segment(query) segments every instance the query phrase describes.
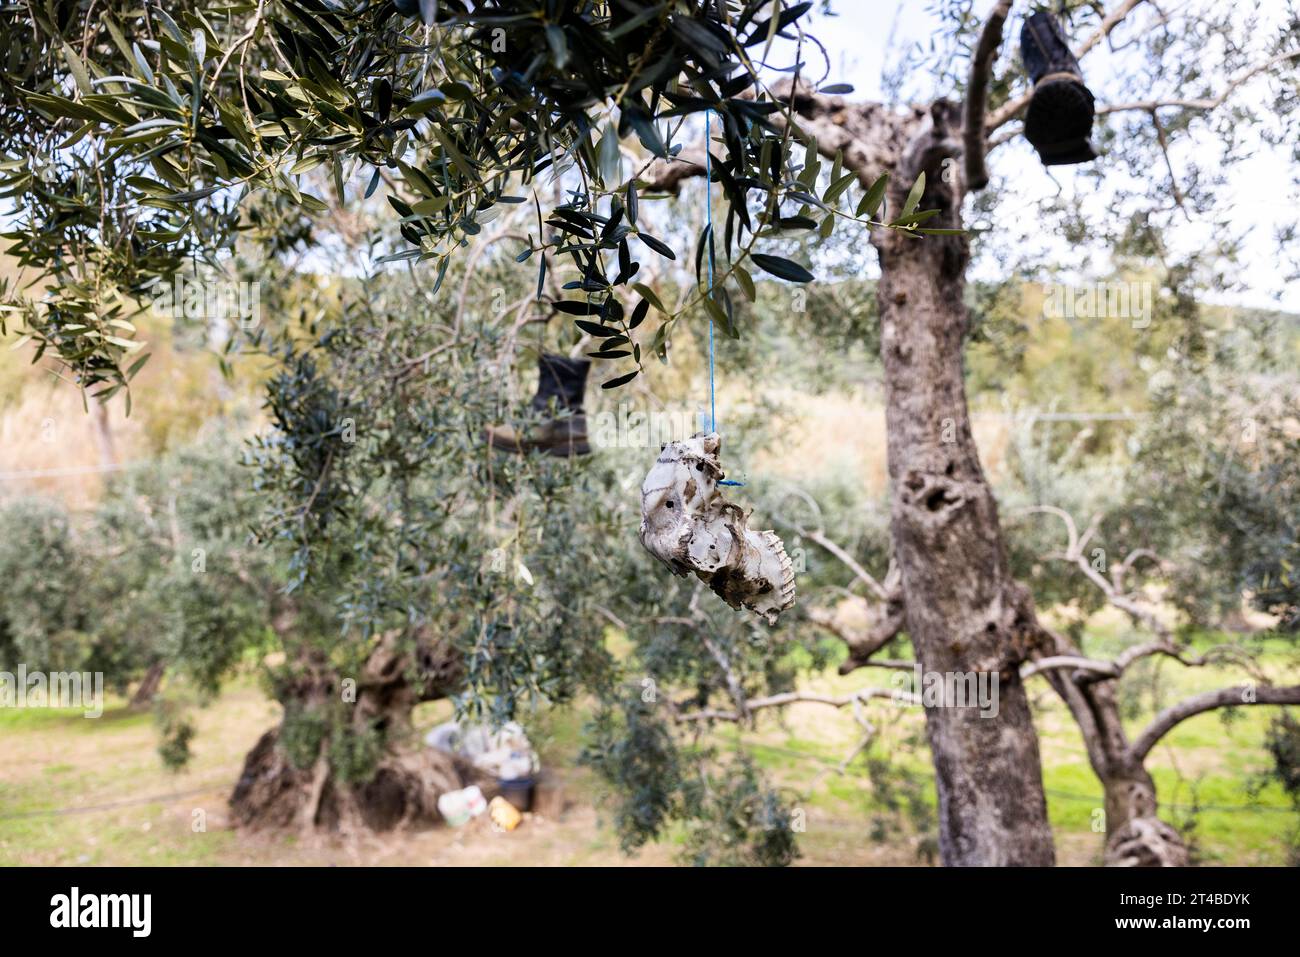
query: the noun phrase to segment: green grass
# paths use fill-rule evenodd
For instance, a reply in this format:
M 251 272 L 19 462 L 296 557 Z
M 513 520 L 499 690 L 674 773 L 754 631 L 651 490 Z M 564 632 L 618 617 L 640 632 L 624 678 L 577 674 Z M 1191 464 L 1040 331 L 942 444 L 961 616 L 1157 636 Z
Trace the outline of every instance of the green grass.
M 150 720 L 148 713 L 134 712 L 127 709 L 123 703 L 112 707 L 106 707 L 103 714 L 95 718 L 87 718 L 83 708 L 0 708 L 0 733 L 19 732 L 27 730 L 44 730 L 56 728 L 65 733 L 95 733 L 101 724 L 124 725 L 148 724 Z
M 229 829 L 224 819 L 226 801 L 243 756 L 279 713 L 252 680 L 239 680 L 198 716 L 193 765 L 179 776 L 162 770 L 156 752 L 156 732 L 149 714 L 129 711 L 114 697 L 101 719 L 88 720 L 75 710 L 1 709 L 0 720 L 7 758 L 0 768 L 0 863 L 184 865 L 260 863 L 628 863 L 598 802 L 599 784 L 577 762 L 589 705 L 543 710 L 522 718 L 547 767 L 560 771 L 578 809 L 567 823 L 531 825 L 510 838 L 438 829 L 369 844 L 363 853 L 298 840 L 294 835 L 248 835 Z M 808 829 L 798 837 L 804 863 L 916 864 L 923 839 L 897 801 L 877 791 L 868 773 L 867 759 L 882 759 L 914 779 L 909 797 L 933 814 L 935 797 L 921 711 L 881 700 L 866 709 L 879 732 L 870 750 L 839 769 L 863 733 L 849 712 L 814 704 L 801 704 L 781 715 L 764 711 L 754 728 L 719 727 L 712 739 L 722 751 L 744 749 L 806 815 Z M 1283 865 L 1298 819 L 1277 783 L 1263 776 L 1271 764 L 1262 744 L 1274 707 L 1241 707 L 1226 721 L 1215 711 L 1183 722 L 1154 750 L 1147 761 L 1162 800 L 1162 817 L 1179 827 L 1193 822 L 1191 834 L 1199 858 L 1208 864 Z M 1082 739 L 1064 706 L 1040 679 L 1029 685 L 1039 736 L 1048 809 L 1062 864 L 1098 864 L 1103 836 L 1092 829 L 1103 792 L 1087 761 Z M 1160 708 L 1199 690 L 1232 685 L 1241 673 L 1221 667 L 1190 669 L 1169 662 L 1148 665 L 1142 683 L 1157 677 L 1161 694 L 1133 696 L 1124 723 L 1135 735 Z M 802 685 L 837 693 L 871 684 L 888 688 L 890 673 L 866 669 L 840 677 L 831 665 L 825 672 L 802 675 Z M 1262 666 L 1279 679 L 1297 674 L 1293 654 L 1285 641 L 1264 641 Z M 1103 619 L 1088 644 L 1089 654 L 1110 655 L 1130 639 L 1123 625 Z M 675 827 L 630 862 L 667 863 L 686 838 L 685 828 Z M 451 715 L 447 701 L 418 707 L 414 723 L 418 735 Z M 191 827 L 196 809 L 208 817 L 205 832 Z M 1201 651 L 1221 639 L 1204 634 L 1193 641 Z
M 1190 826 L 1189 835 L 1201 860 L 1210 864 L 1279 865 L 1286 863 L 1288 842 L 1300 822 L 1280 784 L 1265 775 L 1272 764 L 1264 748 L 1265 733 L 1276 709 L 1265 706 L 1239 708 L 1200 715 L 1178 725 L 1149 756 L 1147 765 L 1157 785 L 1163 817 L 1180 828 Z M 793 735 L 765 715 L 756 730 L 739 737 L 732 729 L 722 736 L 735 749 L 742 736 L 753 758 L 774 780 L 798 790 L 812 780 L 817 784 L 802 798 L 807 807 L 840 820 L 892 813 L 874 793 L 861 756 L 841 774 L 835 769 L 851 748 L 856 729 L 847 714 L 807 704 L 808 729 Z M 1101 822 L 1102 788 L 1088 762 L 1083 740 L 1064 705 L 1040 683 L 1031 682 L 1049 812 L 1062 863 L 1098 863 L 1103 837 L 1093 828 Z M 1145 665 L 1144 682 L 1158 670 L 1159 693 L 1141 695 L 1129 702 L 1124 724 L 1132 737 L 1141 731 L 1160 709 L 1199 691 L 1230 686 L 1243 680 L 1240 671 L 1222 667 L 1188 668 L 1167 661 Z M 898 749 L 896 739 L 876 745 L 873 752 L 924 780 L 918 797 L 933 809 L 934 793 L 926 748 Z M 1103 615 L 1089 625 L 1088 653 L 1105 658 L 1129 644 L 1134 637 L 1123 622 Z M 1260 665 L 1277 680 L 1296 680 L 1296 654 L 1285 639 L 1269 638 L 1255 643 L 1261 654 Z M 863 685 L 887 686 L 887 673 L 865 671 L 843 678 L 830 674 L 812 676 L 820 689 L 841 693 Z M 1192 652 L 1201 652 L 1226 640 L 1224 635 L 1204 633 L 1191 637 Z M 898 725 L 919 734 L 924 724 L 919 711 L 893 716 Z M 875 701 L 869 710 L 873 721 L 893 705 Z

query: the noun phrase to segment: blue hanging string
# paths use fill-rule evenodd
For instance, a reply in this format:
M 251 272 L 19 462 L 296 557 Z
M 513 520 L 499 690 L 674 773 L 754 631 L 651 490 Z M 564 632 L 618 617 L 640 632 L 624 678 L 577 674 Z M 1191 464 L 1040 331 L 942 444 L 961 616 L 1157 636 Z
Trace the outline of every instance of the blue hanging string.
M 707 267 L 708 281 L 707 296 L 712 300 L 714 284 L 714 241 L 712 224 L 711 177 L 711 110 L 706 110 L 706 205 Z M 709 373 L 710 432 L 717 432 L 715 378 L 714 322 L 710 312 L 708 361 Z M 719 480 L 718 485 L 733 486 L 744 486 L 743 481 Z

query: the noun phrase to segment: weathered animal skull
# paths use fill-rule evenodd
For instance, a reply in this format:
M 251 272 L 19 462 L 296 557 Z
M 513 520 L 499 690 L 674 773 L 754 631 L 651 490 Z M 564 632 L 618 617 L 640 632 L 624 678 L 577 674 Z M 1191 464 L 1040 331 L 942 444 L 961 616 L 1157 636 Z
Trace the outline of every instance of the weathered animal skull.
M 715 433 L 698 433 L 688 439 L 666 444 L 642 485 L 642 519 L 639 536 L 646 549 L 679 576 L 693 573 L 733 608 L 747 607 L 774 625 L 780 612 L 794 605 L 795 589 L 792 565 L 776 532 L 748 530 L 747 516 L 739 506 L 726 501 L 716 486 L 725 477 L 719 462 L 720 437 Z

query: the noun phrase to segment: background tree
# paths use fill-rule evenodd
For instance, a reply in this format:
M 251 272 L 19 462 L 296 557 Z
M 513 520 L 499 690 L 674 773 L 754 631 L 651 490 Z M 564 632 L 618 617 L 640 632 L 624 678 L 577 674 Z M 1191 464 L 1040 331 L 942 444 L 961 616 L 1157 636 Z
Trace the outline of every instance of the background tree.
M 153 704 L 168 668 L 199 696 L 211 695 L 248 649 L 263 643 L 266 623 L 275 620 L 278 584 L 269 554 L 248 541 L 248 526 L 258 516 L 258 503 L 247 494 L 247 474 L 238 464 L 238 446 L 230 444 L 213 448 L 193 448 L 169 455 L 160 462 L 114 475 L 99 505 L 87 515 L 76 515 L 48 498 L 21 498 L 0 508 L 4 542 L 0 565 L 7 587 L 0 601 L 0 654 L 6 662 L 26 662 L 30 669 L 103 672 L 110 687 L 124 692 L 132 686 L 135 705 Z M 169 741 L 185 733 L 183 698 L 158 701 Z M 184 749 L 166 751 L 183 764 Z

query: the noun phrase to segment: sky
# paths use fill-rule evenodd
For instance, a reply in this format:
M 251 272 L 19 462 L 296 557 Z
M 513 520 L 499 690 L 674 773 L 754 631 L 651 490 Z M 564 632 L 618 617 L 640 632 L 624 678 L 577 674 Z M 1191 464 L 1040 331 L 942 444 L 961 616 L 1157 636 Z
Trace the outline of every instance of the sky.
M 912 43 L 928 44 L 940 24 L 929 0 L 831 0 L 835 17 L 813 16 L 808 31 L 825 45 L 833 66 L 828 82 L 848 82 L 855 88 L 850 100 L 882 99 L 882 75 L 886 67 L 893 67 Z M 1218 301 L 1262 308 L 1278 308 L 1300 313 L 1300 282 L 1285 283 L 1275 263 L 1277 252 L 1273 236 L 1278 225 L 1295 220 L 1298 213 L 1294 205 L 1277 203 L 1278 190 L 1260 185 L 1287 180 L 1290 170 L 1286 158 L 1266 150 L 1242 162 L 1232 173 L 1227 190 L 1217 196 L 1217 202 L 1231 205 L 1238 221 L 1255 221 L 1247 241 L 1244 263 L 1249 289 L 1219 295 Z M 1076 167 L 1055 167 L 1049 175 L 1024 140 L 1000 147 L 990 158 L 992 172 L 1012 177 L 1028 204 L 1079 185 L 1092 190 L 1091 180 L 1077 178 Z M 999 63 L 1004 67 L 1016 57 L 1021 19 L 1029 4 L 1018 1 L 1006 29 Z M 1177 230 L 1176 240 L 1190 244 L 1209 243 L 1208 223 L 1198 220 L 1193 209 L 1191 220 Z M 1105 68 L 1107 53 L 1101 47 L 1082 61 L 1085 78 Z M 1280 17 L 1286 13 L 1286 0 L 1265 0 L 1266 15 Z M 1258 96 L 1265 87 L 1262 82 L 1241 87 L 1240 96 Z M 975 12 L 981 14 L 992 8 L 994 0 L 975 0 Z M 1104 82 L 1092 83 L 1099 102 L 1104 102 Z M 1017 204 L 1003 203 L 1005 215 L 1013 215 Z M 991 264 L 976 264 L 975 273 L 992 268 Z M 1177 169 L 1180 151 L 1177 147 L 1171 154 Z M 1114 37 L 1122 40 L 1124 25 L 1119 26 Z M 1153 94 L 1178 94 L 1172 90 L 1153 90 Z M 1188 142 L 1180 150 L 1195 150 L 1195 142 Z M 1067 247 L 1055 251 L 1069 258 Z

